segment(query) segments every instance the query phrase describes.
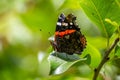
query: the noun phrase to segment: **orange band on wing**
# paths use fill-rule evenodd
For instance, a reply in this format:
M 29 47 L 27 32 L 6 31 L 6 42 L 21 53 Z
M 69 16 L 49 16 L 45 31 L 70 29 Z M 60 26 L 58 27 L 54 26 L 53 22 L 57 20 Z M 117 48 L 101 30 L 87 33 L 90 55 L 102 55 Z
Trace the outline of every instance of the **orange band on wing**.
M 60 31 L 55 32 L 56 37 L 57 36 L 59 36 L 63 37 L 65 35 L 70 34 L 76 31 L 77 30 L 64 30 L 66 31 L 58 32 Z

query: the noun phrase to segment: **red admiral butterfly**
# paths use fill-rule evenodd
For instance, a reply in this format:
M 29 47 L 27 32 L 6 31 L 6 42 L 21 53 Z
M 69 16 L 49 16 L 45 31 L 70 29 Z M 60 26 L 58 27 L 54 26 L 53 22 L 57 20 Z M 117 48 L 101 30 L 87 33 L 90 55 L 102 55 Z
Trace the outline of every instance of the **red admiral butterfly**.
M 81 34 L 80 28 L 79 28 L 77 23 L 76 22 L 76 18 L 73 14 L 69 14 L 66 16 L 63 14 L 61 14 L 58 19 L 56 27 L 55 36 L 54 35 L 55 40 L 51 41 L 50 40 L 52 47 L 53 47 L 55 51 L 60 52 L 64 52 L 71 55 L 75 53 L 76 54 L 81 54 L 81 53 L 86 46 L 86 39 L 82 33 Z

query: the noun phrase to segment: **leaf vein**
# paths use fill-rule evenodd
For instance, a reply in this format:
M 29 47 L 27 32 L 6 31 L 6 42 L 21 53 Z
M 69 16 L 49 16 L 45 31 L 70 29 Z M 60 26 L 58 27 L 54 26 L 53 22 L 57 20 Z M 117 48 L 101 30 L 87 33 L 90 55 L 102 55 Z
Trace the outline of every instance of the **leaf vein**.
M 100 22 L 102 25 L 104 32 L 105 30 L 105 34 L 108 38 L 108 34 L 106 29 L 105 28 L 105 24 L 104 26 L 103 20 L 99 13 L 98 9 L 96 8 L 95 3 L 91 0 L 90 1 L 94 8 L 99 18 Z

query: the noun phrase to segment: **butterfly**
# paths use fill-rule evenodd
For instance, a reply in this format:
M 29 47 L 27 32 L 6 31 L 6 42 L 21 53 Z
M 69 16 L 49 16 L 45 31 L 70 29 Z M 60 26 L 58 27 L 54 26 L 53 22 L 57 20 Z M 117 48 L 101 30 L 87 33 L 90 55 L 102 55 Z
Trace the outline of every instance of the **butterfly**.
M 69 55 L 76 54 L 81 54 L 81 53 L 84 49 L 85 47 L 86 49 L 87 42 L 85 36 L 82 34 L 78 25 L 76 22 L 76 17 L 72 14 L 68 14 L 66 17 L 62 12 L 58 18 L 58 20 L 56 24 L 56 28 L 54 36 L 54 40 L 51 40 L 50 42 L 52 46 L 55 51 L 63 53 L 63 52 L 69 54 Z

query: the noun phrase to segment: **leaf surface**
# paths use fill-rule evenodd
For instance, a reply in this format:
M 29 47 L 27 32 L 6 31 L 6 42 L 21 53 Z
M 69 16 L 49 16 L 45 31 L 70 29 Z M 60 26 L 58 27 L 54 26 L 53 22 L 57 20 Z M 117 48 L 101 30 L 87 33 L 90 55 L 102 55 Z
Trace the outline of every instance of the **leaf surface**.
M 120 3 L 120 1 L 116 0 L 108 0 L 110 1 L 106 0 L 80 0 L 80 5 L 81 7 L 92 22 L 93 22 L 98 26 L 101 31 L 102 34 L 108 38 L 111 37 L 111 36 L 115 30 L 115 27 L 112 25 L 106 22 L 105 23 L 105 19 L 111 19 L 109 20 L 114 21 L 118 23 L 119 25 L 120 23 L 120 14 L 119 16 L 120 12 L 120 5 L 117 3 Z
M 69 55 L 65 53 L 59 53 L 54 51 L 49 55 L 48 60 L 50 64 L 50 75 L 53 75 L 60 74 L 66 71 L 72 66 L 76 63 L 78 63 L 82 62 L 86 60 L 86 58 L 81 58 L 80 60 L 79 56 L 75 55 Z M 55 54 L 57 55 L 54 55 Z

